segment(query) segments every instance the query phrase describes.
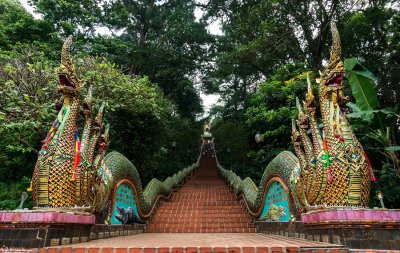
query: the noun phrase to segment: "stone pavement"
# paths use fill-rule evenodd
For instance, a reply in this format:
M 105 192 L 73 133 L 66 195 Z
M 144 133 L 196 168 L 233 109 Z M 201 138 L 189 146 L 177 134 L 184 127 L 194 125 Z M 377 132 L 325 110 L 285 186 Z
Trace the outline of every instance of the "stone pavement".
M 252 253 L 303 252 L 316 253 L 329 252 L 333 253 L 348 252 L 343 246 L 312 241 L 296 238 L 291 238 L 275 235 L 271 235 L 256 233 L 146 233 L 135 235 L 111 238 L 60 247 L 42 249 L 38 252 L 45 253 L 145 253 L 213 253 Z

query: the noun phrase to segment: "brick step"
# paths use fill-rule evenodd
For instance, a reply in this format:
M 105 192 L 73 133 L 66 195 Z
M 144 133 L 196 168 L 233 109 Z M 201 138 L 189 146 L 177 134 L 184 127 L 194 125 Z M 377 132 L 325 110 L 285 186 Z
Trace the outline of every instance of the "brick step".
M 176 212 L 169 210 L 160 210 L 160 212 L 154 215 L 156 216 L 153 217 L 157 217 L 159 215 L 164 218 L 178 218 L 186 217 L 188 218 L 193 217 L 208 218 L 206 217 L 221 218 L 236 218 L 249 217 L 245 211 L 245 210 L 240 211 L 242 212 L 235 212 L 226 210 L 224 211 L 219 211 L 215 210 L 214 212 L 212 211 L 204 212 L 197 210 L 190 210 L 190 209 L 186 211 L 188 212 Z
M 199 223 L 201 224 L 195 223 L 165 223 L 161 224 L 153 223 L 148 226 L 148 228 L 255 228 L 255 225 L 250 223 Z
M 181 198 L 182 197 L 172 199 L 169 201 L 163 203 L 174 203 L 178 202 L 182 203 L 203 204 L 204 199 L 207 199 L 207 202 L 204 202 L 205 205 L 205 203 L 224 202 L 237 203 L 237 201 L 236 197 L 222 197 L 218 198 L 208 197 L 195 197 L 191 196 L 193 197 L 189 197 Z
M 185 232 L 185 231 L 194 233 L 195 232 L 211 232 L 226 233 L 233 232 L 246 233 L 257 232 L 257 228 L 253 227 L 218 227 L 167 227 L 149 227 L 146 232 L 155 232 L 159 231 L 176 232 Z
M 242 208 L 234 208 L 230 209 L 230 208 L 225 209 L 220 209 L 214 208 L 216 209 L 205 208 L 195 209 L 197 208 L 187 209 L 179 209 L 179 207 L 174 208 L 176 209 L 160 207 L 158 211 L 158 212 L 162 212 L 172 214 L 182 214 L 180 213 L 189 214 L 194 214 L 196 213 L 204 215 L 213 214 L 244 214 L 246 209 Z
M 238 202 L 235 195 L 221 177 L 220 177 L 214 160 L 211 158 L 208 160 L 201 160 L 199 169 L 194 174 L 168 201 L 162 202 L 158 209 L 155 213 L 148 227 L 148 232 L 175 233 L 195 232 L 202 233 L 209 233 L 213 232 L 224 233 L 248 233 L 256 231 L 253 221 L 247 210 L 242 204 Z
M 214 201 L 198 203 L 189 202 L 185 201 L 175 202 L 172 201 L 167 203 L 163 203 L 160 207 L 163 206 L 168 207 L 170 208 L 179 206 L 182 207 L 197 207 L 195 208 L 204 207 L 208 207 L 217 206 L 215 207 L 223 206 L 237 208 L 242 208 L 243 210 L 243 206 L 240 205 L 236 202 L 238 201 L 230 201 L 221 200 L 217 201 Z
M 186 206 L 212 206 L 225 205 L 230 206 L 228 205 L 235 206 L 241 206 L 237 200 L 228 200 L 224 199 L 216 200 L 210 199 L 206 201 L 204 199 L 201 199 L 197 200 L 187 200 L 171 201 L 162 203 L 161 206 L 179 205 Z
M 154 217 L 154 219 L 161 220 L 159 221 L 169 218 L 183 219 L 186 218 L 198 219 L 207 218 L 212 218 L 216 219 L 221 218 L 228 218 L 247 219 L 247 218 L 251 219 L 248 215 L 242 214 L 223 214 L 203 215 L 199 215 L 191 214 L 193 215 L 188 214 L 174 215 L 172 215 L 168 213 L 157 213 Z
M 255 225 L 250 221 L 248 222 L 240 222 L 232 223 L 212 222 L 207 223 L 189 222 L 175 222 L 155 223 L 151 223 L 149 226 L 149 227 L 154 225 L 155 226 L 177 226 L 184 227 L 182 226 L 199 227 L 208 227 L 212 226 L 217 227 L 255 227 Z
M 195 218 L 189 217 L 191 218 L 163 218 L 165 219 L 158 218 L 154 218 L 153 217 L 152 222 L 159 223 L 165 222 L 168 223 L 186 223 L 190 222 L 205 223 L 211 223 L 215 222 L 224 223 L 230 223 L 241 222 L 242 220 L 243 219 L 231 218 Z M 251 218 L 247 217 L 246 222 L 248 221 L 251 222 L 252 220 Z
M 256 228 L 220 228 L 216 229 L 212 228 L 148 228 L 146 232 L 147 233 L 257 233 Z
M 330 248 L 331 247 L 319 248 L 308 248 L 304 249 L 301 247 L 292 246 L 288 247 L 267 247 L 263 246 L 247 247 L 229 247 L 225 246 L 219 247 L 210 246 L 204 247 L 181 247 L 147 247 L 115 247 L 102 245 L 101 247 L 79 246 L 58 248 L 48 248 L 40 249 L 38 253 L 48 253 L 59 252 L 68 253 L 83 252 L 98 253 L 107 252 L 130 253 L 205 253 L 239 253 L 243 252 L 250 253 L 287 252 L 294 253 L 307 252 L 330 253 L 345 253 L 350 252 L 346 249 Z M 351 251 L 352 252 L 386 252 L 388 251 L 361 250 Z M 22 252 L 38 252 L 35 250 L 25 250 Z M 389 251 L 392 252 L 400 252 L 400 251 Z
M 252 233 L 240 233 L 234 232 L 229 234 L 215 233 L 211 233 L 207 232 L 195 234 L 191 234 L 191 232 L 181 233 L 166 233 L 164 231 L 160 234 L 156 234 L 149 233 L 98 240 L 72 245 L 68 245 L 39 249 L 32 252 L 41 253 L 112 253 L 110 252 L 119 253 L 275 253 L 279 252 L 294 253 L 318 253 L 343 253 L 348 252 L 348 249 L 342 246 L 319 242 L 281 236 Z M 23 250 L 17 249 L 16 251 L 22 252 Z
M 172 200 L 181 198 L 182 199 L 190 200 L 194 198 L 203 198 L 203 197 L 219 199 L 235 199 L 235 197 L 234 195 L 233 197 L 231 192 L 222 193 L 224 192 L 214 192 L 216 191 L 208 192 L 204 192 L 200 193 L 199 191 L 195 191 L 193 192 L 184 193 L 177 195 L 179 196 L 174 196 L 174 197 L 170 199 Z
M 168 206 L 160 206 L 159 210 L 172 213 L 192 213 L 196 212 L 205 214 L 212 213 L 225 213 L 229 212 L 230 213 L 242 213 L 246 211 L 243 207 L 227 206 L 212 206 L 204 207 L 200 206 L 198 207 L 192 206 L 194 207 L 189 207 L 181 206 L 183 207 L 176 206 L 172 207 Z
M 233 201 L 237 199 L 236 198 L 235 196 L 232 196 L 232 193 L 226 194 L 217 194 L 219 195 L 211 194 L 205 194 L 207 193 L 201 194 L 192 194 L 188 193 L 186 194 L 179 194 L 178 196 L 174 196 L 170 201 L 166 201 L 168 202 L 176 200 L 194 201 L 192 200 L 194 199 L 202 199 L 202 201 L 213 200 L 229 200 Z

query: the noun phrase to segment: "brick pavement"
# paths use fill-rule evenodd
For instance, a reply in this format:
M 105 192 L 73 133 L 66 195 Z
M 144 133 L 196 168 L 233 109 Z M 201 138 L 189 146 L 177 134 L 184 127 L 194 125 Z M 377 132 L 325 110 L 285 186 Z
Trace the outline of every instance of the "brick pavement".
M 41 250 L 40 253 L 140 253 L 222 253 L 252 253 L 303 252 L 316 253 L 329 252 L 333 253 L 348 252 L 348 250 L 339 245 L 328 244 L 320 242 L 310 241 L 298 238 L 292 238 L 275 235 L 271 235 L 256 233 L 146 233 L 137 235 L 118 237 L 92 241 L 85 243 L 75 244 L 70 246 L 56 247 Z

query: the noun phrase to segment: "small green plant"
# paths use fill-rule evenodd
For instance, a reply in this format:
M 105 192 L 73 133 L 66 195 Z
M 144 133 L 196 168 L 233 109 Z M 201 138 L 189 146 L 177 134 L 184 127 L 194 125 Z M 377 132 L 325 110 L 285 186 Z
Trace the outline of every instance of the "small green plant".
M 0 182 L 0 210 L 12 210 L 16 209 L 19 205 L 21 201 L 21 193 L 25 191 L 29 186 L 30 182 L 29 178 L 25 177 L 24 176 L 21 180 L 13 183 L 8 183 Z M 23 207 L 26 208 L 32 209 L 33 205 L 32 197 L 30 193 L 28 193 L 29 195 L 28 199 L 25 201 Z

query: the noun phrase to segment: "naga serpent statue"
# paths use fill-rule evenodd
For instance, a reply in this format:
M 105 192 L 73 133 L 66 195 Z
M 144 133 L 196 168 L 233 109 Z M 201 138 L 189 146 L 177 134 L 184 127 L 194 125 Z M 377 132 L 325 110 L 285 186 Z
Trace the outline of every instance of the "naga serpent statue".
M 342 91 L 342 82 L 345 71 L 343 66 L 339 33 L 333 22 L 331 26 L 333 42 L 330 59 L 320 78 L 318 92 L 321 115 L 320 122 L 316 116 L 316 103 L 309 78 L 305 101 L 301 102 L 297 98 L 298 118 L 292 122 L 292 138 L 295 154 L 287 151 L 282 152 L 268 164 L 258 187 L 250 178 L 242 179 L 233 172 L 225 169 L 217 163 L 219 170 L 231 186 L 236 194 L 243 197 L 250 213 L 254 216 L 269 219 L 274 210 L 283 210 L 273 218 L 286 221 L 313 208 L 330 206 L 351 207 L 366 206 L 369 200 L 371 180 L 375 180 L 369 160 L 347 121 L 345 104 L 347 100 Z M 93 121 L 92 88 L 90 87 L 82 107 L 85 123 L 81 142 L 79 136 L 77 122 L 79 107 L 79 94 L 84 84 L 77 75 L 69 53 L 73 37 L 69 37 L 64 43 L 59 74 L 59 90 L 63 95 L 63 101 L 56 119 L 43 143 L 34 171 L 31 183 L 35 208 L 68 209 L 85 210 L 96 214 L 97 222 L 115 224 L 129 221 L 121 216 L 127 210 L 133 210 L 138 218 L 144 221 L 152 216 L 159 198 L 168 198 L 174 188 L 179 187 L 186 178 L 198 167 L 199 161 L 168 178 L 162 182 L 157 179 L 152 179 L 143 190 L 138 171 L 128 159 L 118 152 L 107 153 L 109 142 L 109 125 L 101 135 L 104 104 L 100 108 L 97 116 Z
M 371 181 L 375 180 L 369 160 L 362 147 L 353 132 L 346 117 L 346 104 L 348 99 L 343 95 L 342 82 L 345 72 L 341 56 L 341 45 L 339 33 L 333 22 L 331 26 L 333 44 L 329 62 L 320 77 L 318 94 L 321 114 L 321 122 L 317 121 L 315 100 L 312 90 L 311 83 L 308 77 L 308 89 L 303 106 L 297 98 L 298 118 L 292 122 L 292 138 L 295 154 L 287 151 L 282 152 L 269 163 L 264 172 L 259 187 L 249 178 L 242 179 L 233 172 L 218 166 L 220 171 L 238 195 L 243 197 L 250 212 L 256 217 L 268 215 L 266 211 L 273 205 L 273 201 L 268 202 L 270 198 L 275 198 L 277 202 L 288 201 L 288 206 L 292 213 L 297 214 L 304 212 L 316 206 L 361 207 L 367 206 L 369 200 Z M 283 195 L 277 200 L 276 196 L 279 191 L 286 192 L 288 196 Z M 278 188 L 268 190 L 273 186 Z M 318 127 L 323 123 L 323 128 Z
M 56 119 L 52 125 L 42 145 L 34 171 L 29 190 L 33 191 L 34 208 L 47 209 L 71 209 L 79 211 L 88 211 L 95 214 L 98 222 L 112 223 L 119 224 L 121 220 L 121 210 L 134 210 L 137 220 L 149 218 L 155 209 L 157 203 L 160 198 L 168 198 L 174 188 L 179 187 L 183 182 L 198 166 L 198 162 L 180 171 L 162 182 L 153 178 L 143 190 L 139 175 L 135 167 L 128 159 L 118 152 L 106 153 L 109 145 L 109 125 L 106 126 L 105 131 L 101 134 L 103 126 L 102 122 L 104 106 L 103 103 L 98 111 L 97 115 L 93 120 L 92 87 L 90 86 L 82 106 L 82 111 L 85 121 L 81 140 L 79 136 L 77 121 L 79 114 L 79 94 L 84 84 L 78 77 L 70 55 L 70 51 L 72 43 L 72 37 L 68 37 L 64 43 L 62 50 L 58 89 L 63 95 L 63 102 L 58 104 L 59 111 Z

